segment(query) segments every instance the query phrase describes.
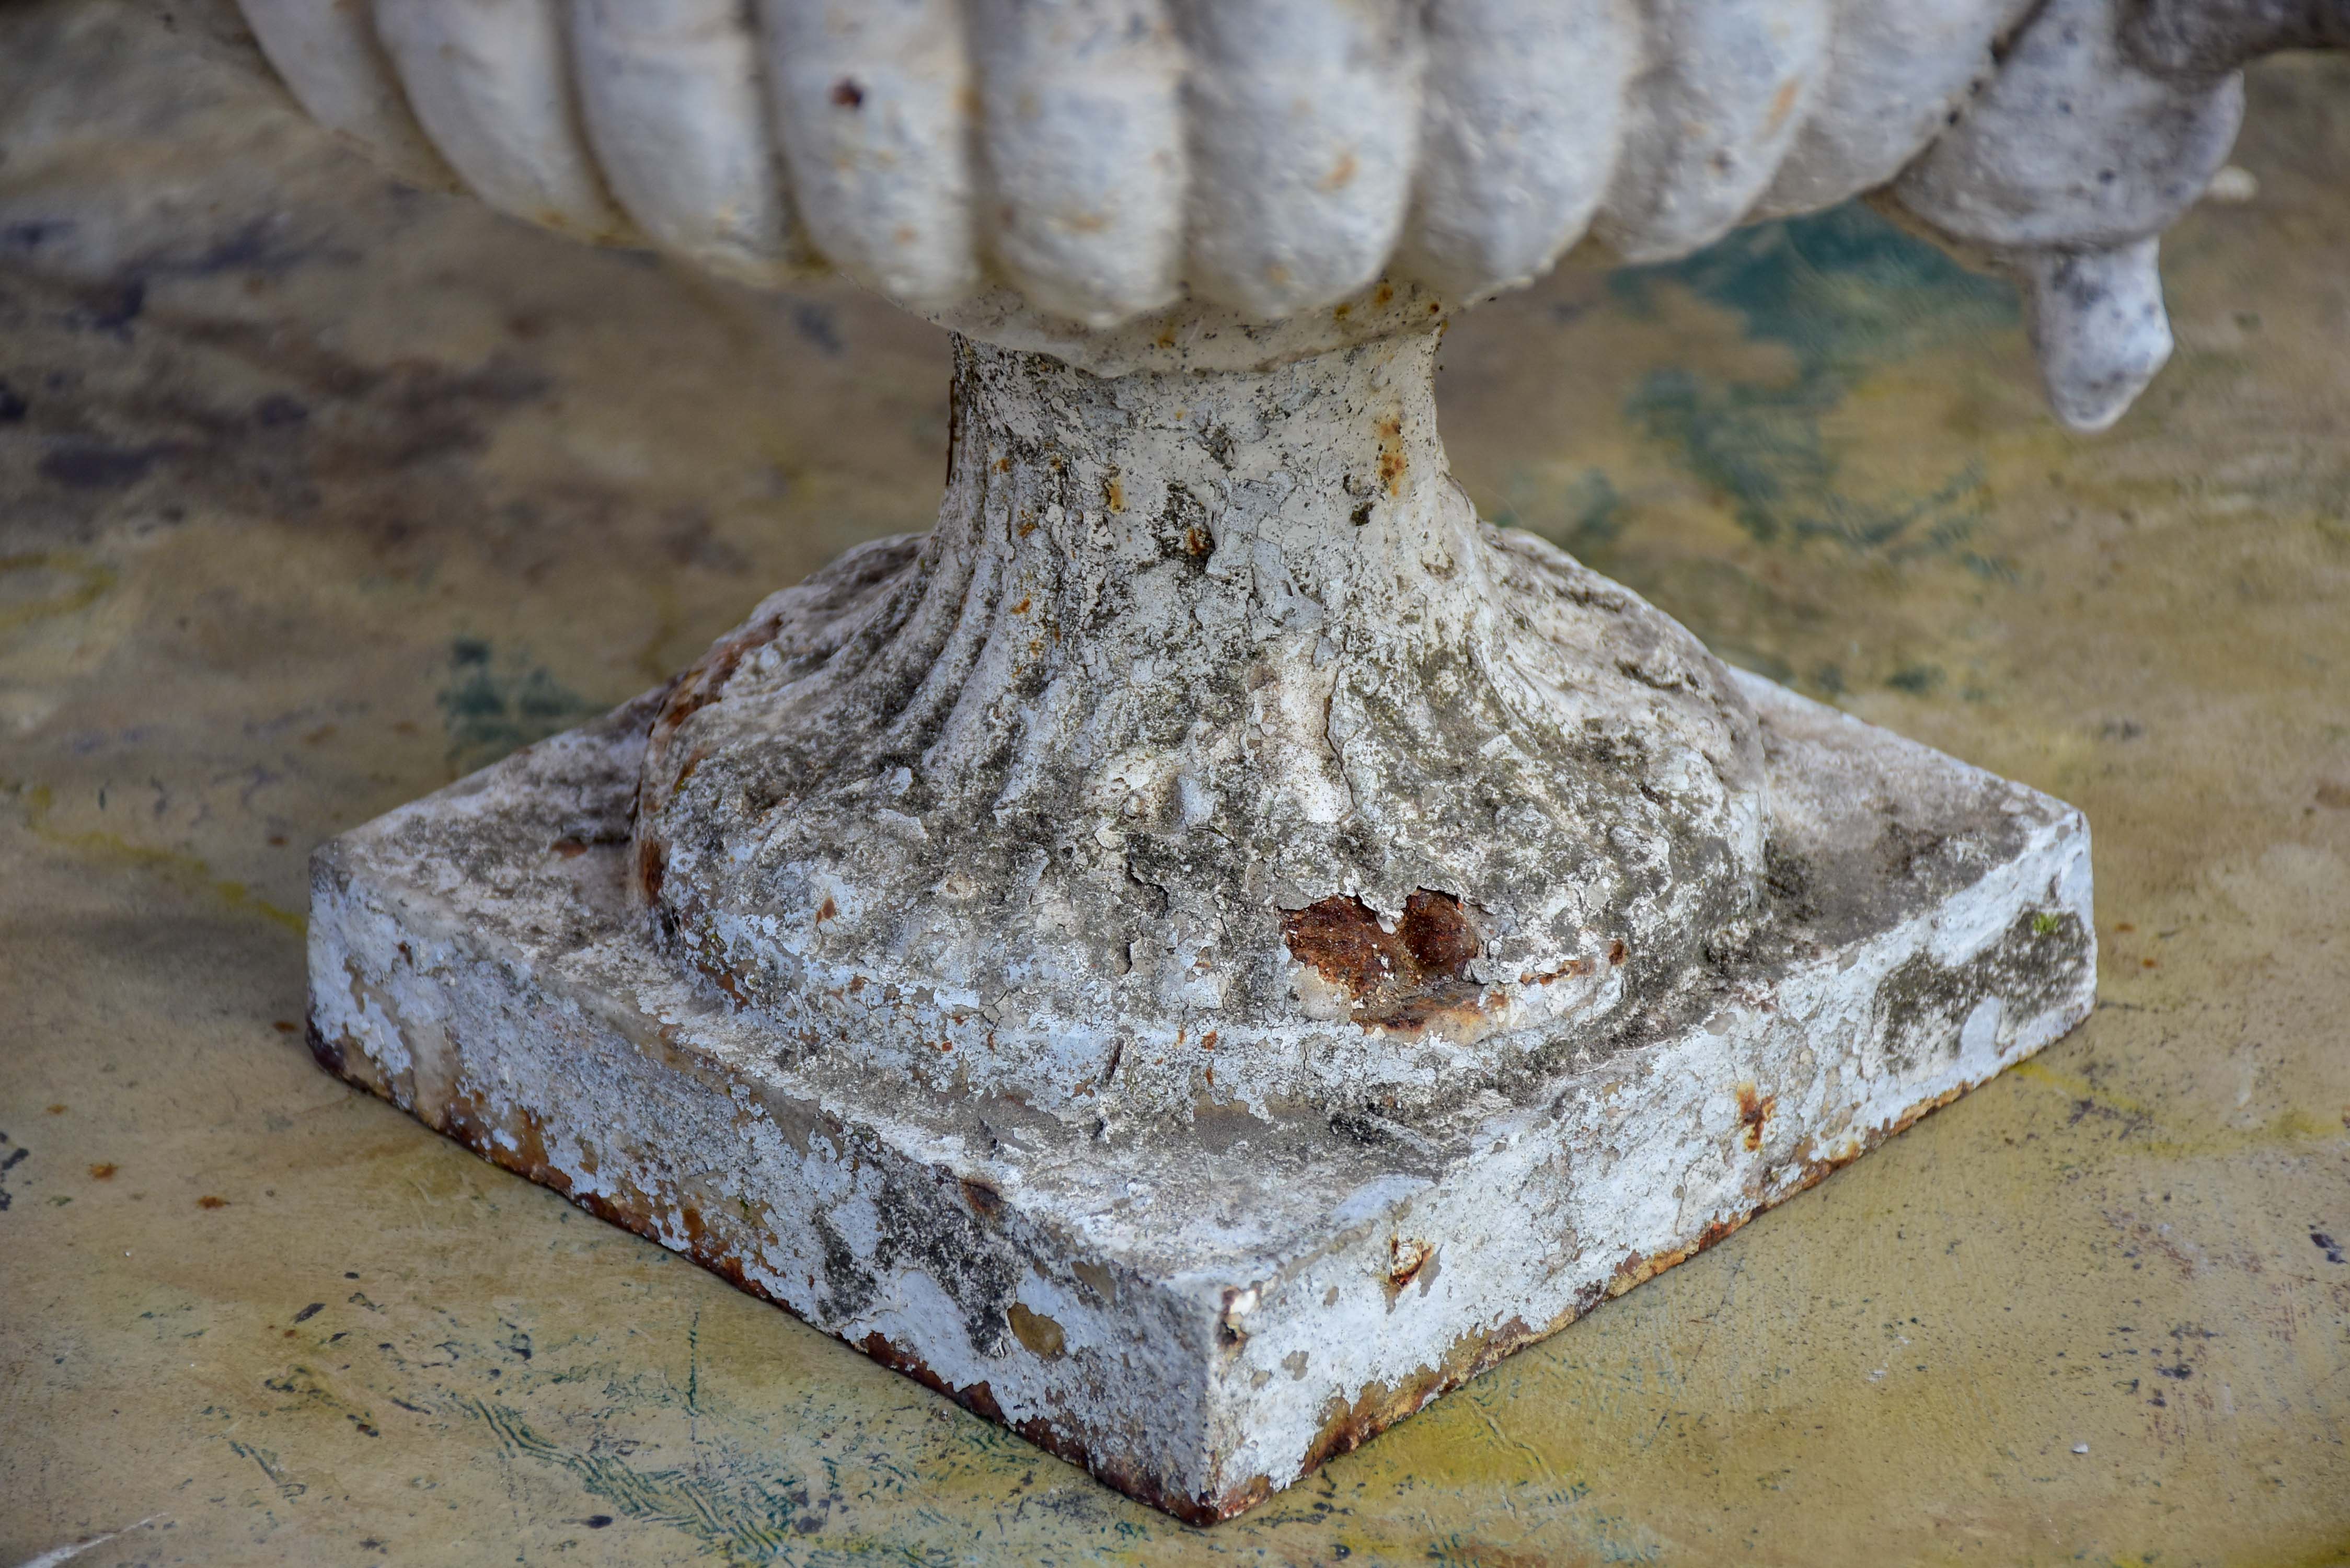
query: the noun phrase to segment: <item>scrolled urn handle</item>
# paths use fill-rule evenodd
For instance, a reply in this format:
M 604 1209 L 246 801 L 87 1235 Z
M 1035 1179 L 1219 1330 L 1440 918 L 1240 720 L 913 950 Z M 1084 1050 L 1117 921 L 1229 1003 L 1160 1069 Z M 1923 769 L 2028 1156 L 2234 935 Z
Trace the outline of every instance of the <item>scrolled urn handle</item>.
M 1137 323 L 1203 311 L 1261 325 L 1344 309 L 1385 278 L 1416 287 L 1443 310 L 1529 281 L 1586 240 L 1616 259 L 1650 263 L 1689 254 L 1742 223 L 1812 211 L 1869 192 L 1933 236 L 2020 279 L 2054 406 L 2078 429 L 2111 424 L 2168 354 L 2154 242 L 2220 167 L 2242 111 L 2237 67 L 2263 51 L 2350 42 L 2345 0 L 241 0 L 271 61 L 316 119 L 366 143 L 411 180 L 466 187 L 504 212 L 596 241 L 651 244 L 722 275 L 772 286 L 819 263 L 957 328 L 1117 370 Z

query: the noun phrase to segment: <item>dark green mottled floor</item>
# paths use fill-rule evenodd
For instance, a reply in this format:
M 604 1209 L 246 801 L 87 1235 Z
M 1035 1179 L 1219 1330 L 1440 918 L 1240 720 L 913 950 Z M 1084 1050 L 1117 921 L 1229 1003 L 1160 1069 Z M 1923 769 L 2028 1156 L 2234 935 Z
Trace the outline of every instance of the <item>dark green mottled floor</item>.
M 0 9 L 0 1565 L 147 1520 L 76 1563 L 1161 1563 L 2326 1564 L 2350 1555 L 2350 72 L 2271 67 L 2240 157 L 2259 194 L 2193 214 L 2168 246 L 2181 353 L 2137 414 L 2102 440 L 2067 437 L 2040 412 L 2012 301 L 1856 211 L 1747 234 L 1687 265 L 1638 275 L 1573 275 L 1464 319 L 1448 342 L 1444 414 L 1461 476 L 1489 513 L 1548 533 L 1683 616 L 1729 658 L 2086 807 L 2096 829 L 2105 1007 L 2079 1033 L 1691 1262 L 1601 1310 L 1240 1521 L 1201 1533 L 1147 1511 L 706 1275 L 494 1169 L 317 1072 L 301 1049 L 303 858 L 309 845 L 661 677 L 760 597 L 859 536 L 921 525 L 943 463 L 944 340 L 845 290 L 762 302 L 629 256 L 579 252 L 452 202 L 398 193 L 297 123 L 260 81 L 219 0 L 16 0 Z

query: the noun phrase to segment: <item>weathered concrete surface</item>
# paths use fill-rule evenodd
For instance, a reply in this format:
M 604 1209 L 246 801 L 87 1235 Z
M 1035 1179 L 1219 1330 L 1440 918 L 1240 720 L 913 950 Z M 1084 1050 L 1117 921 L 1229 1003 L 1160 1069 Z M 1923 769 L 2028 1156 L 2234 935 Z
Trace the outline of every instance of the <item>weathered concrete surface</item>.
M 934 1562 L 1523 1562 L 2327 1563 L 2350 1542 L 2345 1279 L 2312 1233 L 2348 1241 L 2350 744 L 2340 694 L 2350 662 L 2344 72 L 2317 61 L 2256 71 L 2241 162 L 2258 193 L 2190 213 L 2165 247 L 2179 348 L 2147 404 L 2095 442 L 2050 426 L 2008 301 L 1852 213 L 1758 234 L 1664 273 L 1565 279 L 1476 313 L 1448 337 L 1440 398 L 1455 470 L 1486 513 L 1534 524 L 1694 626 L 1731 659 L 2083 807 L 2095 826 L 2103 1006 L 2077 1033 L 1700 1255 L 1533 1347 L 1244 1517 L 1199 1532 L 1131 1502 L 658 1248 L 608 1228 L 320 1074 L 300 1044 L 306 857 L 315 844 L 646 688 L 785 582 L 863 538 L 927 524 L 944 444 L 944 341 L 850 293 L 806 293 L 773 307 L 504 225 L 459 202 L 400 198 L 206 58 L 209 8 L 72 0 L 0 6 L 0 375 L 25 412 L 0 424 L 0 1563 L 162 1514 L 76 1563 L 813 1563 L 887 1552 Z
M 1125 1089 L 1170 1075 L 1118 1063 L 1087 1085 L 1114 1115 L 1071 1114 L 1026 1078 L 909 1072 L 871 1039 L 882 1026 L 855 1010 L 749 1011 L 664 950 L 637 905 L 629 826 L 657 694 L 536 746 L 323 846 L 313 868 L 308 1040 L 320 1063 L 486 1156 L 719 1272 L 1143 1500 L 1199 1523 L 1240 1512 L 1514 1349 L 1694 1252 L 2074 1026 L 2094 1003 L 2087 829 L 2074 811 L 1746 676 L 1770 762 L 1772 896 L 1737 950 L 1607 1030 L 1567 1024 L 1565 1043 L 1432 1107 L 1284 1093 L 1207 1073 L 1180 1110 Z M 1181 1038 L 1129 1044 L 1136 1057 L 1182 1056 Z
M 1757 724 L 1731 673 L 1687 629 L 1531 534 L 1485 526 L 1447 468 L 1432 395 L 1438 334 L 1426 329 L 1253 373 L 1095 376 L 1044 357 L 964 343 L 955 352 L 953 454 L 935 529 L 854 552 L 767 601 L 685 672 L 653 720 L 633 827 L 636 884 L 676 968 L 701 971 L 807 1054 L 853 1055 L 868 1072 L 1018 1100 L 1076 1124 L 1188 1118 L 1201 1096 L 1261 1110 L 1278 1100 L 1349 1110 L 1455 1103 L 1575 1042 L 1588 1044 L 1680 984 L 1710 948 L 1731 945 L 1763 895 L 1765 794 Z M 1400 937 L 1404 967 L 1376 948 Z

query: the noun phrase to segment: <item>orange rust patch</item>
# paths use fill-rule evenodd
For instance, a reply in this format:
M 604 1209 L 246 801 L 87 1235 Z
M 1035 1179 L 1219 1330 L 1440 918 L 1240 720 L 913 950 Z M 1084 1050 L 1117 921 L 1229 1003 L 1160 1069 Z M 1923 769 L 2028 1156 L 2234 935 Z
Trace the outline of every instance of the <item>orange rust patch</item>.
M 1342 190 L 1353 181 L 1358 171 L 1358 161 L 1355 154 L 1350 151 L 1342 154 L 1322 182 L 1322 189 L 1328 192 L 1335 192 Z
M 217 1210 L 228 1206 L 228 1200 L 216 1195 L 207 1195 L 200 1197 L 196 1201 L 198 1207 L 207 1210 Z
M 1294 958 L 1353 996 L 1352 1019 L 1364 1026 L 1418 1031 L 1445 1013 L 1476 1012 L 1482 989 L 1468 978 L 1467 970 L 1482 950 L 1483 939 L 1470 908 L 1451 894 L 1424 888 L 1413 891 L 1393 932 L 1384 929 L 1376 913 L 1357 898 L 1335 897 L 1284 915 L 1284 938 Z
M 817 924 L 837 918 L 838 910 L 835 899 L 828 894 L 817 909 L 815 919 Z
M 110 1161 L 89 1165 L 88 1173 L 93 1179 L 101 1180 L 110 1179 L 117 1172 L 118 1166 Z
M 1384 1286 L 1389 1302 L 1393 1303 L 1416 1278 L 1421 1275 L 1434 1255 L 1434 1248 L 1425 1241 L 1399 1236 L 1390 1240 L 1391 1262 Z
M 575 858 L 584 854 L 587 848 L 587 845 L 577 837 L 567 836 L 556 841 L 549 846 L 552 852 L 565 858 Z
M 1381 484 L 1391 496 L 1399 495 L 1403 478 L 1409 467 L 1409 460 L 1402 448 L 1400 418 L 1391 414 L 1381 420 L 1376 427 L 1379 444 L 1378 474 Z
M 1765 138 L 1774 135 L 1794 109 L 1801 88 L 1801 78 L 1789 78 L 1774 94 L 1768 114 L 1763 132 Z
M 1105 502 L 1111 512 L 1124 512 L 1126 505 L 1126 498 L 1121 478 L 1114 472 L 1104 482 L 1103 487 Z
M 1755 1085 L 1741 1083 L 1736 1091 L 1739 1121 L 1744 1128 L 1743 1146 L 1750 1150 L 1759 1150 L 1762 1147 L 1768 1120 L 1775 1109 L 1775 1096 L 1760 1096 Z

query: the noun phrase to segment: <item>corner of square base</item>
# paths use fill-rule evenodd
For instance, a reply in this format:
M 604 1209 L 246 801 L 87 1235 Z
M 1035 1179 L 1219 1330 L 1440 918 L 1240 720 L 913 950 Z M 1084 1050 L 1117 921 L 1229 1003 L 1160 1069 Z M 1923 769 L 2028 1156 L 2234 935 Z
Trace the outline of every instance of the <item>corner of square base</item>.
M 1773 803 L 1771 907 L 1752 953 L 1707 979 L 1669 1024 L 1533 1083 L 1411 1126 L 1209 1107 L 1193 1122 L 1102 1139 L 1006 1099 L 951 1096 L 873 1078 L 821 1052 L 780 1054 L 759 1023 L 663 961 L 621 890 L 643 702 L 525 752 L 324 846 L 314 862 L 310 1041 L 322 1064 L 505 1167 L 692 1259 L 1144 1501 L 1195 1522 L 1233 1515 L 1523 1345 L 1687 1256 L 2074 1026 L 2092 1006 L 2095 961 L 2085 823 L 2069 806 L 1743 676 L 1764 724 Z

